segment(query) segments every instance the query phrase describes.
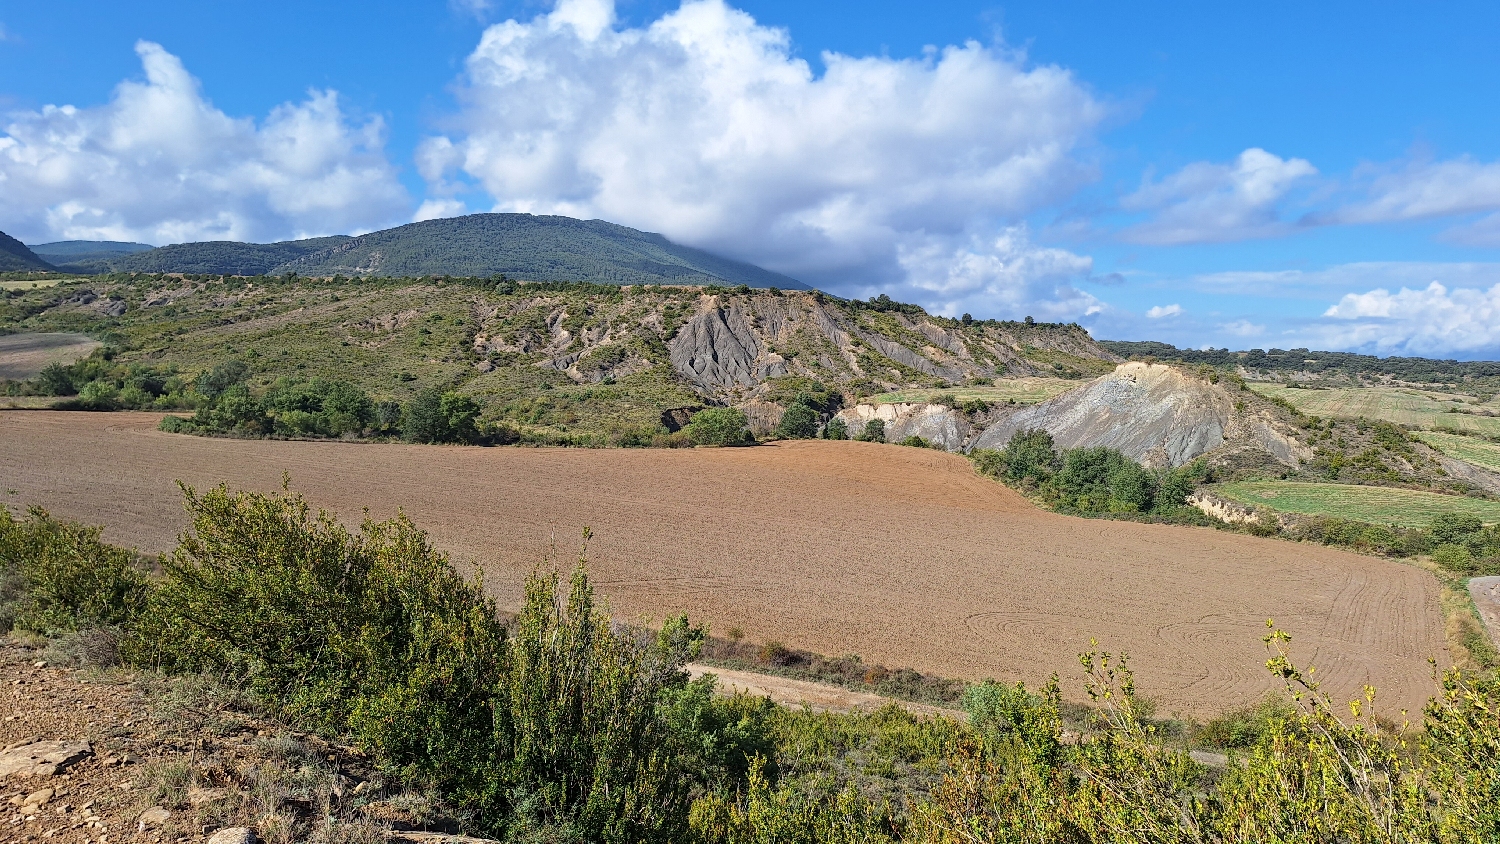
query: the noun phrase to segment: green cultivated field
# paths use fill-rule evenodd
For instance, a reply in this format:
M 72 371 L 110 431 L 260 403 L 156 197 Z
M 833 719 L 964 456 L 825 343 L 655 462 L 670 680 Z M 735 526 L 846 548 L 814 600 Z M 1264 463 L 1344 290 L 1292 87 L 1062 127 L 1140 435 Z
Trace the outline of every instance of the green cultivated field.
M 1442 432 L 1423 432 L 1417 435 L 1424 442 L 1451 457 L 1479 466 L 1500 472 L 1500 444 L 1465 436 Z
M 1278 481 L 1249 481 L 1225 484 L 1214 488 L 1220 494 L 1249 505 L 1263 505 L 1282 512 L 1339 517 L 1378 524 L 1394 524 L 1406 527 L 1425 527 L 1439 514 L 1450 512 L 1470 513 L 1489 523 L 1500 522 L 1500 502 L 1400 489 L 1351 485 Z
M 1251 383 L 1250 388 L 1259 394 L 1283 399 L 1305 413 L 1321 417 L 1368 418 L 1427 428 L 1447 428 L 1491 434 L 1500 434 L 1500 418 L 1446 411 L 1450 408 L 1496 412 L 1500 410 L 1495 404 L 1481 405 L 1469 396 L 1405 388 L 1385 387 L 1322 389 L 1292 389 L 1279 385 Z
M 930 388 L 894 391 L 876 395 L 863 400 L 870 403 L 912 403 L 927 402 L 940 395 L 950 395 L 960 400 L 979 400 L 992 403 L 1003 403 L 1010 400 L 1020 404 L 1035 404 L 1078 387 L 1087 382 L 1080 380 L 1045 378 L 1001 379 L 992 385 L 956 387 L 951 389 L 935 390 Z

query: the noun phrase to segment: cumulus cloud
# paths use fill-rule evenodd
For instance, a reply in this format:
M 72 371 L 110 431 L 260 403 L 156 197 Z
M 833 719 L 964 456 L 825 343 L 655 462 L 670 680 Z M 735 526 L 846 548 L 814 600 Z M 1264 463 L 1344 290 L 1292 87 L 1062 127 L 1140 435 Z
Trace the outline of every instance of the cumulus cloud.
M 1014 313 L 1024 309 L 1046 320 L 1067 320 L 1100 313 L 1106 306 L 1096 298 L 1071 286 L 1074 280 L 1089 277 L 1093 259 L 1060 249 L 1041 247 L 1031 243 L 1026 227 L 1018 225 L 989 236 L 974 235 L 964 239 L 918 235 L 903 237 L 898 249 L 897 263 L 905 273 L 905 279 L 893 286 L 881 286 L 881 290 L 924 303 L 936 313 L 955 317 L 975 303 L 983 303 L 991 313 Z
M 1179 316 L 1184 312 L 1182 307 L 1176 303 L 1164 306 L 1154 306 L 1147 310 L 1145 315 L 1148 319 L 1157 320 L 1169 317 Z
M 1025 268 L 1057 272 L 1057 253 L 1031 244 L 1015 227 L 1026 215 L 1055 202 L 1095 174 L 1082 153 L 1105 110 L 1068 72 L 1054 67 L 1029 67 L 1019 54 L 973 42 L 930 51 L 916 60 L 824 54 L 822 75 L 791 53 L 787 32 L 762 25 L 720 0 L 693 0 L 644 27 L 620 27 L 610 0 L 561 0 L 549 14 L 490 26 L 469 58 L 457 91 L 462 105 L 442 135 L 424 142 L 417 161 L 433 197 L 451 196 L 476 185 L 494 198 L 494 209 L 602 218 L 663 233 L 672 239 L 759 263 L 829 289 L 904 285 L 982 313 L 996 310 L 964 295 L 994 296 L 996 305 L 1057 287 L 1053 274 L 1038 282 L 1016 275 Z M 1069 293 L 1067 301 L 1086 310 L 1092 298 Z
M 1382 289 L 1347 294 L 1325 312 L 1323 317 L 1338 321 L 1318 327 L 1319 339 L 1337 348 L 1365 349 L 1387 354 L 1439 355 L 1482 352 L 1493 355 L 1500 350 L 1500 282 L 1488 288 L 1449 288 L 1436 280 L 1421 289 L 1401 288 L 1395 293 Z
M 1228 164 L 1196 162 L 1161 180 L 1147 183 L 1121 201 L 1127 211 L 1153 212 L 1152 219 L 1124 230 L 1124 237 L 1133 242 L 1162 245 L 1230 241 L 1284 234 L 1289 226 L 1278 218 L 1278 205 L 1296 183 L 1318 172 L 1308 160 L 1298 158 L 1284 159 L 1259 148 L 1249 148 Z
M 383 124 L 377 117 L 355 124 L 342 111 L 335 91 L 311 91 L 304 102 L 279 105 L 262 121 L 231 117 L 211 105 L 179 59 L 157 44 L 141 40 L 136 46 L 146 80 L 121 82 L 109 103 L 88 109 L 65 105 L 9 114 L 0 137 L 0 228 L 33 242 L 43 239 L 114 239 L 160 243 L 213 239 L 264 240 L 364 230 L 403 220 L 411 203 L 383 152 Z

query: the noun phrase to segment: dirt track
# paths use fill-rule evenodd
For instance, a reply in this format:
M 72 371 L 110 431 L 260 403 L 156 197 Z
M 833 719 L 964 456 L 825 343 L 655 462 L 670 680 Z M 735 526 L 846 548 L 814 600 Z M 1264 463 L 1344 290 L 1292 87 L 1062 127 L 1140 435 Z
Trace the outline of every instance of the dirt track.
M 1096 637 L 1104 648 L 1130 651 L 1140 688 L 1170 710 L 1202 715 L 1254 699 L 1273 686 L 1260 640 L 1268 616 L 1294 635 L 1296 656 L 1343 698 L 1368 682 L 1380 688 L 1382 707 L 1418 708 L 1431 692 L 1428 656 L 1445 663 L 1436 581 L 1416 568 L 1328 549 L 1213 531 L 1069 518 L 1038 510 L 1005 487 L 976 476 L 963 458 L 934 451 L 852 442 L 802 442 L 745 449 L 639 450 L 494 449 L 205 439 L 156 432 L 154 415 L 0 411 L 0 485 L 9 504 L 41 504 L 61 515 L 107 525 L 106 538 L 152 551 L 170 550 L 184 521 L 174 480 L 273 490 L 285 469 L 311 501 L 356 520 L 365 505 L 382 517 L 402 507 L 458 560 L 481 562 L 503 603 L 516 604 L 521 582 L 555 533 L 560 548 L 573 548 L 585 524 L 594 529 L 591 569 L 618 616 L 656 619 L 682 611 L 721 630 L 739 625 L 748 637 L 955 676 L 1040 681 L 1056 670 L 1073 698 L 1080 693 L 1077 653 Z

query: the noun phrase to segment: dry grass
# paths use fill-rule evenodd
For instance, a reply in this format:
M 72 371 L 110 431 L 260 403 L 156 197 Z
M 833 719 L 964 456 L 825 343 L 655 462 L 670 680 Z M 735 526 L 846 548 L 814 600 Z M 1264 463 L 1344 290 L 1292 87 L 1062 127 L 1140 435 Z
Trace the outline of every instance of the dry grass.
M 1298 652 L 1341 697 L 1371 682 L 1390 706 L 1418 707 L 1432 693 L 1427 657 L 1446 663 L 1439 585 L 1427 571 L 1336 550 L 1198 528 L 1078 519 L 1039 510 L 1013 491 L 975 474 L 963 458 L 934 451 L 852 442 L 805 441 L 741 449 L 637 450 L 478 448 L 205 439 L 157 433 L 154 415 L 0 412 L 0 473 L 17 492 L 10 504 L 43 503 L 59 515 L 108 526 L 104 538 L 151 551 L 168 551 L 185 523 L 175 479 L 203 487 L 222 481 L 261 491 L 278 488 L 284 470 L 312 502 L 357 520 L 366 505 L 376 518 L 404 509 L 459 561 L 481 563 L 502 606 L 519 606 L 521 584 L 553 537 L 568 546 L 588 524 L 597 536 L 590 550 L 592 574 L 618 618 L 651 621 L 682 612 L 723 632 L 738 627 L 745 638 L 953 677 L 1039 681 L 1056 670 L 1070 693 L 1082 688 L 1076 655 L 1096 637 L 1105 648 L 1130 651 L 1143 689 L 1170 711 L 1207 714 L 1255 701 L 1276 684 L 1264 669 L 1263 626 L 1268 617 L 1297 636 Z
M 991 385 L 958 387 L 936 390 L 930 388 L 914 389 L 883 393 L 863 400 L 868 403 L 928 402 L 940 395 L 952 396 L 960 400 L 977 400 L 993 403 L 1013 402 L 1019 404 L 1036 404 L 1088 383 L 1082 380 L 1028 377 L 1015 379 L 998 379 Z
M 1487 523 L 1500 522 L 1500 502 L 1488 500 L 1394 488 L 1290 481 L 1245 481 L 1219 485 L 1212 489 L 1226 497 L 1252 505 L 1263 505 L 1282 512 L 1339 517 L 1376 524 L 1394 524 L 1406 527 L 1425 527 L 1439 514 L 1452 512 L 1474 514 Z
M 1500 417 L 1450 411 L 1450 409 L 1484 412 L 1496 412 L 1494 405 L 1481 405 L 1471 396 L 1405 388 L 1387 387 L 1324 389 L 1294 389 L 1272 384 L 1252 383 L 1249 388 L 1260 394 L 1284 399 L 1305 413 L 1321 417 L 1355 418 L 1363 417 L 1426 428 L 1444 427 L 1488 434 L 1500 434 Z

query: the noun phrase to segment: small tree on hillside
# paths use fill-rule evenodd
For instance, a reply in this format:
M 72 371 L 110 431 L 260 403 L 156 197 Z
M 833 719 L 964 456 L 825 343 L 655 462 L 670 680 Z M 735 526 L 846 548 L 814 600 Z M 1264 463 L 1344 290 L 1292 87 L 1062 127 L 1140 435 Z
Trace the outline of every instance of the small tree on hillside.
M 871 419 L 866 422 L 864 427 L 860 434 L 854 438 L 861 441 L 878 442 L 886 442 L 886 437 L 885 422 L 880 419 Z

